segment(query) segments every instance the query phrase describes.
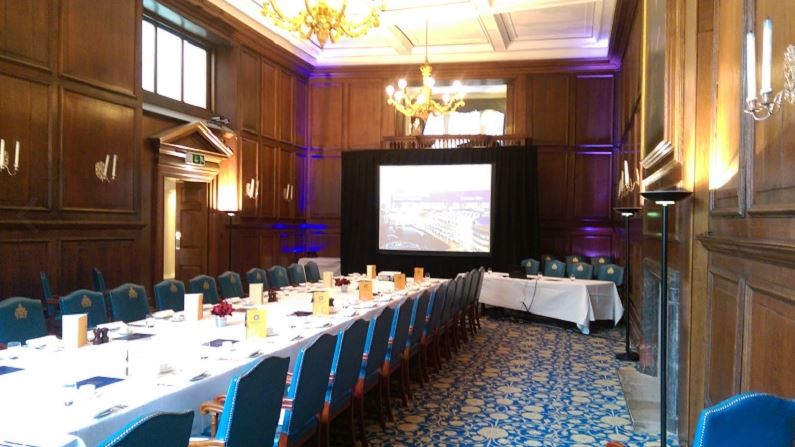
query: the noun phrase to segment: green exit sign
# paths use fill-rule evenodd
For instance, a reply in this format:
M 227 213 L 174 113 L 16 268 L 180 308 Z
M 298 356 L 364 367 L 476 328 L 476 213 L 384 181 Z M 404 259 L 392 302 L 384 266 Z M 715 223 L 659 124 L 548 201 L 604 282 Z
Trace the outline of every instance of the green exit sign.
M 187 152 L 185 158 L 187 164 L 199 166 L 205 166 L 205 155 Z

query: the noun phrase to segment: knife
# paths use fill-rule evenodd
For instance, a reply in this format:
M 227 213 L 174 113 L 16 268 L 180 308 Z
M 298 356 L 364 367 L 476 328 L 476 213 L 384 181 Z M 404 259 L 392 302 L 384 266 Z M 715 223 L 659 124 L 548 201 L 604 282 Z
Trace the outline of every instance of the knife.
M 98 419 L 103 418 L 115 412 L 116 411 L 121 410 L 127 408 L 127 406 L 122 404 L 120 404 L 111 407 L 98 413 L 93 418 Z

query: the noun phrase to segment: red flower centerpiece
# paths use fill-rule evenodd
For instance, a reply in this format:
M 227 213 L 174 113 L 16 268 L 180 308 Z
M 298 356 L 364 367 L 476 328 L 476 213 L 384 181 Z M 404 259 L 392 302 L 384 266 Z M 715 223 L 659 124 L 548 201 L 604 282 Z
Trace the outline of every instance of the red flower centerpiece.
M 227 317 L 233 313 L 233 309 L 232 305 L 225 300 L 221 300 L 220 302 L 214 305 L 210 313 L 216 317 L 216 325 L 220 327 L 226 326 Z
M 337 277 L 339 278 L 335 278 L 335 286 L 339 287 L 341 288 L 341 292 L 346 293 L 349 285 L 350 284 L 350 280 L 348 278 L 344 277 Z

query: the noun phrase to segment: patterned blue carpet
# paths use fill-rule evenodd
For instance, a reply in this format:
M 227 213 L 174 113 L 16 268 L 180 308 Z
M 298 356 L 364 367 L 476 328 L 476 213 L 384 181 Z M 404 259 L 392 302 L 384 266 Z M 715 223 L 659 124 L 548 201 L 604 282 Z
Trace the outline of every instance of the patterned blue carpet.
M 415 401 L 406 408 L 394 399 L 395 420 L 384 432 L 374 420 L 367 420 L 368 440 L 375 446 L 603 446 L 610 440 L 622 441 L 628 446 L 647 447 L 658 444 L 657 437 L 633 431 L 618 376 L 618 368 L 623 364 L 615 359 L 613 353 L 622 349 L 621 329 L 598 330 L 589 337 L 569 329 L 514 320 L 482 318 L 483 328 L 438 375 L 431 375 L 432 382 L 423 389 L 413 386 Z

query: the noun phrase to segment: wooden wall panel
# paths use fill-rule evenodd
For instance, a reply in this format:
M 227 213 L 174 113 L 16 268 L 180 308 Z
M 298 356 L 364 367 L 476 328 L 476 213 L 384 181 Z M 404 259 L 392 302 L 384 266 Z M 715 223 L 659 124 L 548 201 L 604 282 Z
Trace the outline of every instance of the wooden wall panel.
M 259 212 L 259 196 L 262 192 L 263 184 L 256 185 L 259 178 L 259 159 L 260 147 L 257 140 L 242 135 L 239 136 L 240 144 L 240 154 L 239 179 L 241 195 L 241 216 L 246 217 L 256 217 Z M 253 197 L 249 196 L 247 190 L 248 186 L 253 179 L 255 186 L 255 193 Z
M 267 144 L 263 144 L 260 154 L 260 194 L 259 198 L 260 202 L 260 217 L 276 217 L 276 207 L 278 196 L 277 183 L 278 185 L 277 165 L 278 149 L 271 145 Z
M 556 257 L 565 256 L 563 253 L 569 253 L 569 246 L 570 246 L 567 235 L 560 230 L 554 229 L 542 229 L 540 233 L 539 249 L 540 251 L 539 256 L 543 254 L 551 254 Z
M 62 208 L 66 210 L 89 211 L 134 212 L 134 203 L 136 180 L 138 169 L 137 147 L 135 136 L 135 109 L 86 96 L 70 91 L 64 91 L 62 95 L 62 153 L 63 167 L 61 175 L 62 181 Z M 104 161 L 107 153 L 111 160 L 115 153 L 117 157 L 116 181 L 108 183 L 100 182 L 95 173 L 95 162 Z M 110 167 L 107 173 L 110 177 L 111 171 Z
M 566 219 L 568 205 L 566 200 L 569 181 L 568 175 L 569 163 L 568 151 L 563 148 L 540 148 L 538 152 L 538 185 L 539 215 L 541 221 L 561 221 Z
M 611 228 L 607 228 L 602 231 L 606 234 L 574 234 L 570 236 L 570 249 L 565 253 L 570 254 L 576 254 L 584 256 L 612 255 L 613 251 L 613 237 Z
M 372 149 L 381 147 L 382 108 L 384 101 L 384 87 L 379 84 L 361 83 L 349 84 L 347 92 L 347 110 L 345 122 L 351 124 L 347 126 L 347 134 L 348 140 L 345 149 Z
M 614 94 L 614 79 L 612 75 L 598 76 L 577 76 L 575 82 L 575 145 L 602 145 L 609 146 L 613 144 L 614 116 L 613 104 Z
M 532 102 L 529 107 L 530 111 L 531 130 L 530 135 L 535 145 L 553 145 L 564 146 L 569 144 L 569 123 L 570 77 L 566 75 L 538 75 L 531 78 L 531 94 Z
M 44 240 L 9 240 L 0 242 L 0 257 L 4 268 L 0 269 L 0 297 L 5 298 L 13 296 L 22 296 L 37 299 L 42 296 L 42 290 L 39 284 L 39 271 L 48 272 L 49 260 L 48 242 Z
M 254 229 L 241 229 L 235 228 L 232 232 L 232 270 L 241 274 L 241 278 L 245 276 L 245 272 L 256 266 L 261 266 L 260 261 L 260 232 Z M 264 267 L 267 269 L 270 265 Z
M 575 218 L 586 220 L 595 220 L 610 221 L 612 212 L 612 175 L 611 171 L 613 166 L 611 153 L 576 152 L 574 156 L 574 169 L 569 181 L 573 184 L 573 214 Z
M 0 56 L 23 62 L 49 67 L 51 59 L 50 48 L 51 17 L 53 0 L 31 0 L 27 1 L 9 0 L 0 0 Z
M 8 208 L 15 209 L 22 208 L 46 210 L 50 207 L 50 180 L 51 169 L 50 158 L 52 154 L 48 136 L 51 130 L 50 115 L 50 88 L 45 85 L 8 76 L 0 75 L 0 89 L 4 97 L 0 104 L 0 139 L 5 140 L 5 150 L 8 155 L 9 165 L 13 165 L 16 141 L 20 142 L 20 152 L 19 171 L 13 176 L 0 173 L 0 208 Z
M 284 70 L 279 70 L 277 80 L 278 89 L 277 98 L 278 103 L 279 133 L 279 138 L 283 141 L 294 143 L 294 112 L 295 108 L 294 88 L 295 83 L 293 76 Z
M 791 342 L 795 337 L 795 296 L 790 289 L 785 289 L 775 286 L 766 286 L 749 282 L 747 312 L 745 330 L 745 361 L 743 367 L 743 390 L 758 390 L 791 398 L 795 396 L 795 383 L 792 379 L 792 366 L 795 362 L 795 348 Z
M 140 26 L 140 17 L 136 0 L 117 0 L 105 2 L 98 2 L 94 0 L 70 0 L 61 2 L 61 53 L 63 74 L 107 88 L 132 95 L 136 90 L 136 61 L 140 58 L 135 37 Z
M 339 83 L 314 83 L 311 86 L 310 105 L 311 144 L 313 148 L 341 149 L 343 145 L 342 135 L 343 129 L 343 96 L 344 86 Z
M 239 106 L 239 114 L 238 119 L 243 130 L 245 130 L 253 134 L 259 134 L 260 128 L 260 105 L 261 101 L 260 96 L 260 87 L 262 80 L 260 76 L 260 58 L 256 53 L 248 49 L 244 48 L 240 52 L 240 57 L 238 81 L 238 85 L 240 86 L 238 102 Z
M 741 354 L 738 350 L 741 337 L 738 331 L 742 323 L 741 319 L 742 315 L 740 295 L 743 292 L 737 278 L 731 278 L 732 274 L 710 272 L 709 304 L 711 315 L 710 327 L 708 333 L 708 358 L 707 397 L 712 404 L 719 402 L 738 392 L 740 384 L 739 376 L 740 358 Z
M 307 246 L 309 250 L 317 252 L 319 256 L 336 257 L 340 257 L 340 234 L 338 229 L 334 230 L 329 230 L 321 231 L 311 230 L 307 232 Z
M 295 110 L 294 114 L 295 120 L 295 143 L 297 146 L 304 147 L 307 145 L 308 119 L 308 109 L 309 87 L 307 82 L 299 78 L 295 79 Z
M 310 160 L 309 189 L 308 206 L 310 218 L 339 218 L 341 202 L 341 159 L 339 155 L 325 151 L 321 154 L 313 154 Z
M 58 285 L 60 291 L 67 293 L 72 290 L 83 288 L 93 289 L 92 274 L 92 269 L 96 267 L 102 271 L 108 288 L 113 288 L 125 282 L 133 282 L 140 276 L 139 269 L 142 261 L 136 257 L 135 239 L 113 238 L 87 238 L 74 240 L 62 240 L 60 247 L 60 281 Z M 141 284 L 146 288 L 149 298 L 153 296 L 152 284 Z
M 277 139 L 277 125 L 279 110 L 277 99 L 277 93 L 278 89 L 277 82 L 277 76 L 278 68 L 264 61 L 261 64 L 261 135 L 274 139 Z

